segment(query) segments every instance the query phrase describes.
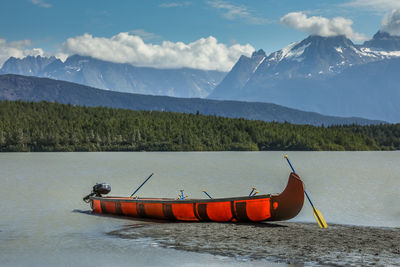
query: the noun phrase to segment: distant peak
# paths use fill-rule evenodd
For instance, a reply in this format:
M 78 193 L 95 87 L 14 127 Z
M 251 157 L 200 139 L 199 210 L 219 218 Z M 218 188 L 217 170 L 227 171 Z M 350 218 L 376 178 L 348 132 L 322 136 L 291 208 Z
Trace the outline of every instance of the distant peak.
M 253 52 L 252 56 L 250 57 L 262 56 L 266 56 L 266 55 L 263 49 L 259 49 L 258 51 Z
M 380 30 L 375 34 L 371 40 L 364 42 L 364 46 L 369 48 L 381 50 L 392 51 L 400 51 L 400 36 L 396 36 L 389 34 L 391 33 L 385 32 Z
M 315 45 L 324 44 L 324 46 L 344 46 L 342 47 L 350 46 L 354 46 L 353 42 L 344 35 L 331 36 L 327 37 L 316 35 L 311 35 L 299 43 L 300 46 L 308 43 L 312 43 Z
M 83 56 L 76 54 L 69 56 L 65 61 L 65 63 L 74 63 L 84 60 L 91 60 L 92 58 L 88 56 Z
M 76 54 L 74 54 L 68 57 L 68 59 L 85 58 L 85 56 L 83 56 Z
M 387 40 L 388 39 L 400 39 L 400 36 L 391 35 L 390 33 L 383 31 L 379 30 L 373 37 L 373 39 Z
M 328 37 L 317 35 L 311 35 L 307 37 L 306 40 L 314 40 L 331 41 L 342 41 L 347 40 L 351 41 L 344 35 L 328 36 Z

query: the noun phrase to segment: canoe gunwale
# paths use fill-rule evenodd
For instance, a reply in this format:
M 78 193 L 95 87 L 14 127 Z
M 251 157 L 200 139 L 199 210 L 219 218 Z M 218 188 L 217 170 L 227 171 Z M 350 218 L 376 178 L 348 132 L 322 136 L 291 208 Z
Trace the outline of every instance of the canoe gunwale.
M 107 197 L 99 197 L 93 196 L 89 199 L 96 200 L 100 200 L 112 202 L 121 202 L 144 203 L 151 203 L 174 204 L 178 204 L 182 203 L 183 204 L 204 203 L 221 202 L 225 202 L 243 200 L 251 200 L 260 199 L 271 198 L 272 194 L 267 194 L 263 195 L 251 196 L 233 197 L 225 198 L 203 199 L 188 199 L 182 200 L 167 198 L 139 198 L 139 199 L 124 197 L 117 197 L 113 196 Z

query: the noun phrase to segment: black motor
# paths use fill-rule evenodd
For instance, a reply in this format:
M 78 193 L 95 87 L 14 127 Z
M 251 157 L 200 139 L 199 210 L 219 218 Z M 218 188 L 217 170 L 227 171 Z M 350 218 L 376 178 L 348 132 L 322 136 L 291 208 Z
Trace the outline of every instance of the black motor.
M 92 192 L 96 193 L 96 196 L 101 196 L 101 194 L 107 194 L 111 191 L 111 187 L 110 184 L 104 183 L 99 183 L 101 184 L 97 184 L 93 186 L 93 188 Z
M 83 198 L 83 202 L 84 201 L 88 203 L 90 201 L 90 197 L 96 195 L 94 196 L 101 197 L 102 194 L 107 194 L 111 191 L 111 187 L 110 184 L 104 183 L 96 183 L 96 185 L 94 185 L 91 193 Z

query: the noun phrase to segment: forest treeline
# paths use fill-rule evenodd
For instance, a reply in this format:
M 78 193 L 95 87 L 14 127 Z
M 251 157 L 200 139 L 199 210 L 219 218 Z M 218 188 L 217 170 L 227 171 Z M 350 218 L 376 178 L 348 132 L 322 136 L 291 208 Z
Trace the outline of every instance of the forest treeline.
M 400 124 L 387 124 L 364 126 L 353 125 L 343 126 L 318 127 L 307 125 L 297 125 L 286 123 L 268 122 L 239 119 L 235 119 L 197 114 L 187 114 L 153 111 L 137 111 L 99 107 L 84 107 L 45 102 L 0 101 L 0 151 L 156 151 L 185 151 L 286 150 L 400 150 Z

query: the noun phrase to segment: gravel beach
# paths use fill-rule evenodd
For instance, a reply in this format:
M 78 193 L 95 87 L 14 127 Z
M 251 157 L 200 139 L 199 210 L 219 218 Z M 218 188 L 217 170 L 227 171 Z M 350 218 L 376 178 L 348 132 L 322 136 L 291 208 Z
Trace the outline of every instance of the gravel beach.
M 290 222 L 268 223 L 195 223 L 173 222 L 156 223 L 147 221 L 133 221 L 130 225 L 118 230 L 110 232 L 107 234 L 127 239 L 150 238 L 162 247 L 195 252 L 232 257 L 242 261 L 261 260 L 268 262 L 284 263 L 296 265 L 335 266 L 400 266 L 400 228 L 381 228 L 330 224 L 327 229 L 321 229 L 314 223 L 296 223 Z

